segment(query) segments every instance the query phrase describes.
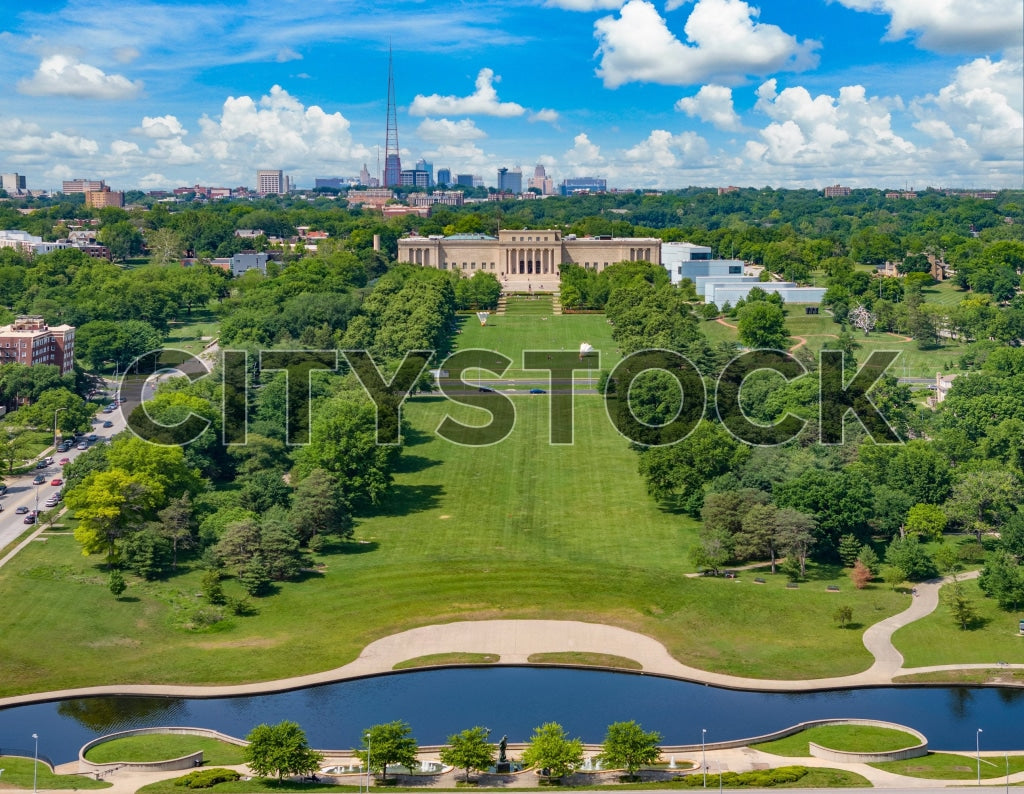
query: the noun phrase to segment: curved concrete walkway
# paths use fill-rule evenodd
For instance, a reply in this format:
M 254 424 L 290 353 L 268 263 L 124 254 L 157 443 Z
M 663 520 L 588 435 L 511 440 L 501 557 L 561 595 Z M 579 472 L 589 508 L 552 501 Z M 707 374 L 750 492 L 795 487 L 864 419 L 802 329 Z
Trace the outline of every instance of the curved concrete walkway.
M 287 679 L 223 686 L 117 685 L 87 687 L 1 698 L 0 707 L 58 699 L 100 695 L 158 695 L 184 697 L 212 697 L 256 694 L 304 687 L 391 672 L 397 663 L 423 656 L 453 652 L 494 654 L 502 664 L 526 664 L 532 654 L 570 651 L 621 655 L 639 662 L 643 672 L 729 688 L 763 691 L 805 691 L 886 685 L 892 683 L 894 676 L 942 670 L 991 668 L 1024 669 L 1024 664 L 1001 665 L 997 661 L 990 664 L 946 665 L 904 669 L 902 656 L 892 643 L 892 635 L 898 629 L 933 612 L 938 604 L 940 586 L 951 579 L 936 579 L 919 585 L 909 608 L 866 629 L 863 642 L 876 661 L 866 670 L 852 675 L 802 680 L 783 680 L 740 677 L 691 667 L 673 658 L 663 644 L 651 637 L 613 626 L 572 621 L 538 620 L 501 620 L 465 621 L 421 627 L 382 638 L 369 644 L 355 660 L 339 668 Z M 962 580 L 977 576 L 977 572 L 959 575 Z

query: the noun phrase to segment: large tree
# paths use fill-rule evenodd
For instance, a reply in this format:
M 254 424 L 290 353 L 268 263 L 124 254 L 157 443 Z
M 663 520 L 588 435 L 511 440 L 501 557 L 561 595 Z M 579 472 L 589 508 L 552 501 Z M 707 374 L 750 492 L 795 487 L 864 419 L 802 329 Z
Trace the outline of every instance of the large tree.
M 371 771 L 381 771 L 382 781 L 387 781 L 387 770 L 389 766 L 401 765 L 411 769 L 417 762 L 418 745 L 412 734 L 411 727 L 405 721 L 398 720 L 387 723 L 374 725 L 362 733 L 362 747 L 354 752 L 355 756 L 364 762 Z
M 600 757 L 603 762 L 612 768 L 625 768 L 629 777 L 633 777 L 641 766 L 655 763 L 659 759 L 661 735 L 656 731 L 644 731 L 640 725 L 634 721 L 612 723 L 608 726 Z
M 787 348 L 789 335 L 785 325 L 785 316 L 782 308 L 774 303 L 767 301 L 756 301 L 745 305 L 740 310 L 737 324 L 739 340 L 750 349 L 760 349 L 783 350 Z
M 248 743 L 243 749 L 243 758 L 254 774 L 263 777 L 274 775 L 280 780 L 286 775 L 310 775 L 316 771 L 323 760 L 323 755 L 310 748 L 303 730 L 294 722 L 285 720 L 275 725 L 262 724 L 253 729 L 246 737 Z
M 580 739 L 569 739 L 568 735 L 560 724 L 553 722 L 548 722 L 536 728 L 523 754 L 523 761 L 525 765 L 547 770 L 552 779 L 561 779 L 583 764 L 583 745 Z
M 471 770 L 475 769 L 479 770 L 486 769 L 495 763 L 495 750 L 494 745 L 488 742 L 489 730 L 483 727 L 477 726 L 449 736 L 447 746 L 441 749 L 439 756 L 442 763 L 458 768 L 463 768 L 466 772 L 466 782 L 469 783 Z

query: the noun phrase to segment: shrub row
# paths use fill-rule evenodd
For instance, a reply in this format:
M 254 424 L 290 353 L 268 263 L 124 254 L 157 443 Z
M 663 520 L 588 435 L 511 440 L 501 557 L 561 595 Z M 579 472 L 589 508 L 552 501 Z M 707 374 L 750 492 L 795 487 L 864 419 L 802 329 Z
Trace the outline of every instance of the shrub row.
M 789 766 L 772 769 L 752 771 L 743 773 L 729 772 L 722 773 L 722 786 L 732 788 L 740 787 L 761 788 L 790 784 L 805 776 L 808 772 L 807 767 L 797 766 Z M 682 778 L 682 783 L 689 787 L 699 787 L 703 785 L 703 774 L 691 774 Z M 718 778 L 716 773 L 713 777 Z
M 174 785 L 193 789 L 208 788 L 223 782 L 237 781 L 241 776 L 239 772 L 222 768 L 198 769 L 175 780 Z

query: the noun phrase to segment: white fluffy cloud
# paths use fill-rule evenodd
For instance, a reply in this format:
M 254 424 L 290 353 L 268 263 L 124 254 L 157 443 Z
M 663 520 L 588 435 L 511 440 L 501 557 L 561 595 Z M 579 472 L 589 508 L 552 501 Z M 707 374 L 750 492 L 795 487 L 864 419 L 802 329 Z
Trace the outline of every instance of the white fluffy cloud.
M 722 130 L 731 131 L 739 130 L 742 125 L 739 117 L 734 108 L 732 92 L 730 88 L 718 85 L 704 85 L 695 96 L 682 98 L 676 102 L 676 109 L 684 112 L 691 117 L 696 117 Z
M 133 131 L 146 137 L 156 139 L 180 137 L 188 133 L 174 115 L 167 115 L 159 117 L 143 117 L 140 126 Z
M 418 137 L 427 142 L 436 145 L 468 141 L 486 137 L 486 133 L 478 128 L 472 120 L 464 119 L 457 121 L 452 121 L 446 118 L 439 119 L 425 119 L 418 126 L 416 132 Z
M 351 166 L 370 156 L 369 148 L 353 143 L 350 131 L 350 122 L 340 113 L 327 113 L 317 105 L 305 106 L 278 85 L 257 101 L 248 96 L 230 97 L 225 101 L 219 119 L 212 119 L 204 115 L 200 120 L 200 140 L 195 148 L 206 157 L 219 162 L 223 169 L 229 169 L 241 178 L 263 164 L 290 169 L 314 163 Z
M 575 136 L 573 148 L 565 152 L 562 162 L 572 168 L 591 167 L 597 167 L 604 163 L 604 159 L 601 155 L 599 146 L 592 143 L 586 133 L 580 133 Z
M 463 116 L 474 115 L 483 115 L 501 117 L 516 117 L 525 114 L 525 108 L 517 103 L 499 101 L 493 83 L 500 81 L 500 76 L 496 76 L 491 68 L 480 69 L 475 82 L 476 91 L 467 97 L 445 96 L 434 94 L 428 96 L 418 95 L 414 98 L 409 110 L 411 116 L 459 115 Z
M 558 120 L 559 116 L 558 112 L 552 109 L 542 109 L 533 113 L 529 116 L 528 121 L 533 122 L 541 122 L 554 123 Z
M 979 58 L 957 69 L 952 82 L 944 87 L 936 94 L 923 97 L 914 102 L 911 109 L 918 119 L 915 127 L 937 141 L 954 141 L 959 138 L 986 159 L 1020 159 L 1022 141 L 1024 137 L 1024 103 L 1021 88 L 1024 83 L 1024 70 L 1019 60 L 992 61 L 988 58 Z
M 675 135 L 665 130 L 653 130 L 647 139 L 624 152 L 624 157 L 628 160 L 646 167 L 648 171 L 660 171 L 664 169 L 675 168 L 700 162 L 706 159 L 708 152 L 706 141 L 694 132 L 686 132 Z
M 849 9 L 888 15 L 890 19 L 886 36 L 890 40 L 898 40 L 915 35 L 919 47 L 939 52 L 975 52 L 1019 46 L 1024 26 L 1024 4 L 1017 0 L 836 0 Z
M 121 75 L 104 73 L 101 69 L 78 61 L 65 55 L 52 55 L 44 58 L 31 78 L 19 81 L 17 90 L 26 95 L 45 95 L 114 100 L 135 98 L 143 91 L 142 81 L 132 81 Z
M 629 0 L 617 16 L 607 16 L 595 22 L 595 35 L 599 42 L 600 65 L 597 72 L 607 87 L 614 88 L 633 81 L 678 85 L 698 84 L 710 80 L 726 83 L 738 82 L 748 75 L 761 75 L 782 70 L 801 70 L 817 64 L 815 51 L 820 45 L 814 40 L 799 41 L 775 25 L 755 22 L 759 11 L 742 0 L 697 0 L 684 28 L 688 43 L 684 43 L 672 33 L 654 5 L 646 0 Z
M 842 87 L 837 98 L 824 94 L 813 96 L 803 87 L 790 87 L 778 93 L 775 79 L 766 82 L 759 87 L 756 108 L 774 121 L 759 132 L 760 140 L 747 142 L 745 155 L 748 159 L 776 165 L 799 165 L 814 168 L 819 166 L 835 169 L 840 166 L 848 171 L 853 162 L 864 168 L 879 164 L 890 165 L 916 153 L 913 144 L 894 133 L 891 127 L 890 102 L 876 97 L 868 98 L 864 88 L 858 85 Z
M 3 142 L 3 151 L 12 153 L 7 158 L 12 162 L 20 163 L 31 162 L 36 163 L 59 157 L 88 157 L 96 154 L 99 150 L 99 144 L 91 139 L 56 131 L 44 133 L 38 125 L 9 117 L 0 121 L 0 138 Z

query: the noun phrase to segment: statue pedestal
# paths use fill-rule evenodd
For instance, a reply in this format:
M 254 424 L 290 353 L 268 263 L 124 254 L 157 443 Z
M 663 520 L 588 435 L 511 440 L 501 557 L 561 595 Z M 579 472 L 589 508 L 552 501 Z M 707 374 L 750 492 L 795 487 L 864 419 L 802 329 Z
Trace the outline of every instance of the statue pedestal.
M 511 764 L 508 762 L 496 762 L 495 769 L 496 773 L 501 774 L 507 774 L 511 772 Z

